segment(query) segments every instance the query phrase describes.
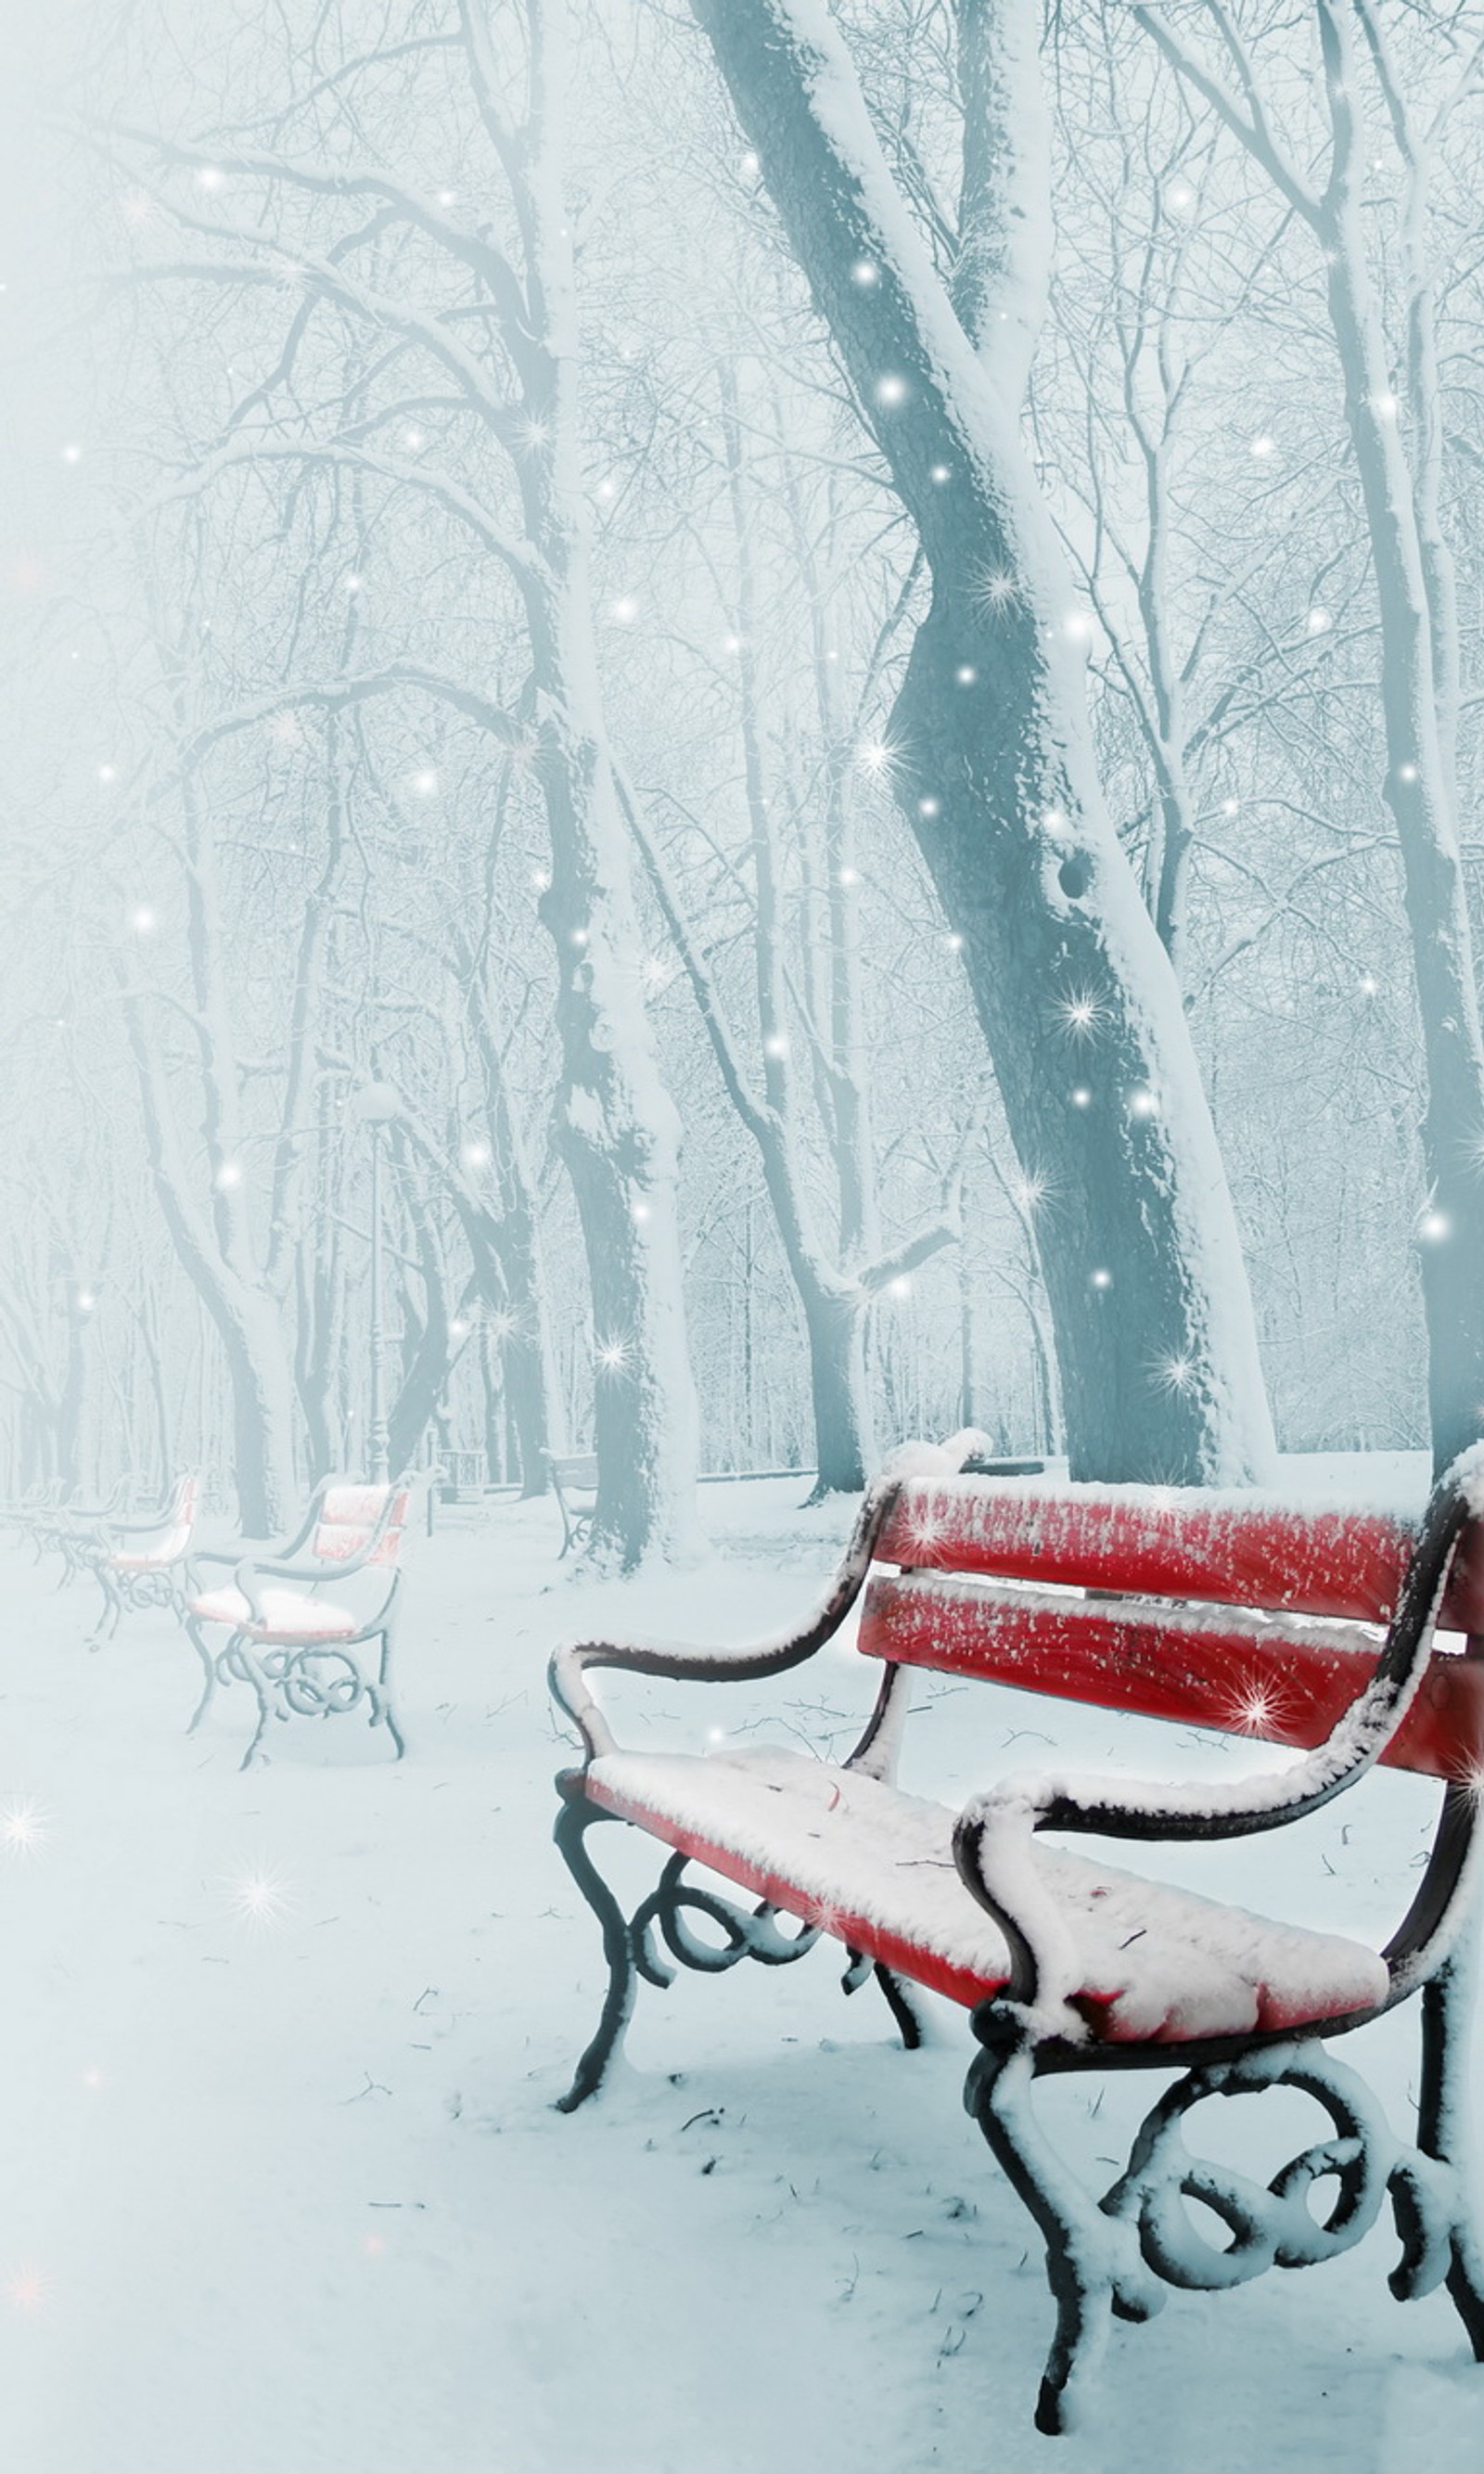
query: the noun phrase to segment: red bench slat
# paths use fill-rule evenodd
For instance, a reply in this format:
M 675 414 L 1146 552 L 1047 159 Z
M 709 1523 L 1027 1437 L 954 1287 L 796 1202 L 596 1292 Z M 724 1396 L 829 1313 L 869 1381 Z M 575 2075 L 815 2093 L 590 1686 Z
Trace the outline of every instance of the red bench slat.
M 877 1577 L 867 1589 L 858 1640 L 862 1653 L 895 1662 L 988 1679 L 1049 1695 L 1309 1749 L 1323 1741 L 1373 1671 L 1379 1645 L 1322 1632 L 1285 1636 L 1235 1615 L 1189 1613 L 1025 1592 L 953 1588 L 950 1582 Z M 1484 1660 L 1434 1651 L 1413 1707 L 1381 1759 L 1393 1765 L 1457 1782 L 1484 1778 Z
M 716 1837 L 684 1829 L 663 1812 L 645 1810 L 615 1796 L 596 1778 L 587 1787 L 591 1801 L 638 1823 L 650 1833 L 786 1914 L 818 1927 L 845 1945 L 969 2009 L 1002 1988 L 1006 1979 L 962 1968 L 883 1927 L 878 1919 L 844 1906 L 825 1912 L 818 1901 L 803 1895 L 785 1874 L 750 1860 Z
M 1388 1621 L 1415 1540 L 1407 1523 L 1382 1515 L 1314 1512 L 1222 1498 L 1192 1489 L 1107 1491 L 1064 1486 L 1053 1493 L 969 1480 L 907 1483 L 874 1551 L 880 1561 L 906 1566 L 970 1572 L 1159 1597 L 1186 1598 L 1366 1621 Z M 1458 1556 L 1439 1620 L 1444 1628 L 1484 1633 L 1484 1539 L 1475 1523 Z

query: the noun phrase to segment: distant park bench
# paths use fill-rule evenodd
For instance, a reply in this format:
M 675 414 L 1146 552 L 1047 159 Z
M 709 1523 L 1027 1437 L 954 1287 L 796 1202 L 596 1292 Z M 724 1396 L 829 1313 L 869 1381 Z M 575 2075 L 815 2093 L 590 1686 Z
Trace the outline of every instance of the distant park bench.
M 200 1549 L 192 1556 L 190 1587 L 182 1609 L 185 1627 L 204 1668 L 204 1688 L 188 1732 L 200 1726 L 219 1687 L 242 1681 L 252 1688 L 257 1704 L 257 1725 L 239 1766 L 247 1769 L 260 1751 L 270 1720 L 349 1714 L 366 1705 L 373 1726 L 383 1726 L 400 1758 L 405 1750 L 393 1695 L 392 1665 L 397 1622 L 401 1609 L 402 1553 L 411 1507 L 411 1481 L 366 1483 L 339 1476 L 325 1479 L 312 1496 L 298 1532 L 280 1549 Z M 231 1567 L 231 1581 L 208 1586 L 207 1565 Z
M 1366 2233 L 1389 2196 L 1402 2251 L 1391 2291 L 1405 2299 L 1446 2283 L 1476 2354 L 1484 2358 L 1484 2280 L 1462 2164 L 1469 1972 L 1459 1955 L 1484 1762 L 1484 1446 L 1438 1485 L 1420 1530 L 1381 1516 L 1283 1508 L 1271 1498 L 1086 1485 L 1041 1491 L 957 1474 L 964 1440 L 912 1448 L 870 1494 L 830 1594 L 796 1634 L 748 1650 L 594 1642 L 556 1652 L 552 1691 L 583 1736 L 584 1765 L 559 1777 L 558 1846 L 601 1926 L 610 1981 L 600 2025 L 562 2109 L 596 2092 L 628 2021 L 639 1978 L 665 1986 L 676 1962 L 706 1972 L 792 1961 L 824 1933 L 845 1946 L 847 1992 L 874 1975 L 909 2047 L 921 2040 L 914 1986 L 965 2007 L 977 2047 L 965 2104 L 1043 2236 L 1058 2320 L 1035 2419 L 1047 2433 L 1068 2427 L 1113 2315 L 1139 2321 L 1163 2305 L 1165 2286 L 1207 2291 L 1337 2255 Z M 1443 1782 L 1437 1835 L 1403 1917 L 1385 1947 L 1272 1920 L 1044 1846 L 1043 1831 L 1139 1840 L 1222 1840 L 1284 1827 L 1328 1803 L 1379 1762 Z M 1308 1757 L 1277 1773 L 1197 1786 L 1070 1775 L 1019 1776 L 973 1796 L 957 1814 L 891 1783 L 916 1668 L 1305 1749 Z M 842 1765 L 752 1744 L 705 1756 L 621 1751 L 588 1686 L 595 1668 L 709 1682 L 758 1679 L 796 1668 L 837 1632 L 875 1563 L 858 1646 L 884 1669 L 871 1719 Z M 1032 2109 L 1036 2075 L 1110 2069 L 1183 2073 L 1143 2121 L 1127 2168 L 1098 2201 L 1083 2192 Z M 1186 2119 L 1199 2100 L 1281 2085 L 1307 2092 L 1333 2128 L 1262 2187 L 1186 2149 Z M 1419 1995 L 1423 2055 L 1415 2147 L 1395 2138 L 1362 2079 L 1323 2046 Z M 670 1848 L 656 1889 L 626 1917 L 589 1855 L 588 1831 L 617 1817 Z M 740 1886 L 748 1905 L 684 1879 L 693 1862 Z M 1467 1637 L 1463 1654 L 1433 1644 L 1435 1623 Z M 1208 2210 L 1229 2239 L 1215 2244 L 1198 2221 Z
M 450 1448 L 441 1452 L 436 1477 L 435 1492 L 442 1500 L 454 1503 L 477 1499 L 484 1492 L 489 1482 L 488 1459 L 483 1449 Z
M 124 1612 L 182 1606 L 187 1556 L 200 1509 L 201 1480 L 194 1472 L 178 1477 L 167 1499 L 156 1511 L 127 1520 L 110 1512 L 102 1518 L 75 1518 L 69 1535 L 59 1541 L 69 1570 L 91 1569 L 99 1584 L 104 1605 L 90 1643 L 95 1649 L 114 1636 Z
M 553 1491 L 562 1516 L 564 1535 L 558 1560 L 562 1559 L 590 1533 L 599 1479 L 596 1454 L 560 1455 L 548 1451 L 545 1453 Z
M 134 1480 L 126 1472 L 118 1477 L 106 1497 L 91 1503 L 81 1501 L 58 1479 L 34 1488 L 20 1502 L 10 1507 L 4 1516 L 32 1547 L 38 1564 L 50 1551 L 60 1554 L 62 1564 L 61 1587 L 87 1566 L 86 1544 L 102 1522 L 125 1516 L 137 1492 Z
M 563 1456 L 547 1452 L 545 1456 L 565 1529 L 559 1562 L 590 1533 L 598 1482 L 598 1465 L 595 1453 Z M 808 1477 L 812 1470 L 786 1468 L 729 1470 L 702 1473 L 699 1484 L 738 1484 Z M 975 1456 L 966 1466 L 973 1473 L 1010 1476 L 1040 1473 L 1046 1465 L 1039 1459 L 1005 1459 Z

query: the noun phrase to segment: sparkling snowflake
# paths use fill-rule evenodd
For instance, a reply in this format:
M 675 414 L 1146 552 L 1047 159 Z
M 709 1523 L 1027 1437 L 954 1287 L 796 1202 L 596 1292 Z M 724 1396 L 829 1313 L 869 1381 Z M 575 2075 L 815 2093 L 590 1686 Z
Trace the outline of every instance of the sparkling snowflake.
M 259 1862 L 229 1882 L 229 1900 L 233 1912 L 242 1923 L 255 1929 L 266 1929 L 286 1920 L 293 1910 L 296 1902 L 284 1878 L 263 1862 Z
M 37 1854 L 51 1834 L 47 1817 L 38 1805 L 29 1798 L 18 1798 L 0 1807 L 0 1846 L 9 1854 L 22 1859 L 31 1857 Z M 80 1297 L 79 1305 L 81 1310 L 86 1311 Z
M 986 566 L 978 570 L 970 582 L 969 596 L 974 607 L 984 618 L 994 618 L 1002 617 L 1021 598 L 1021 588 L 1013 572 L 996 566 Z
M 1196 1365 L 1188 1355 L 1177 1353 L 1156 1361 L 1152 1370 L 1152 1380 L 1156 1388 L 1169 1395 L 1187 1395 L 1195 1389 L 1197 1376 Z
M 1291 1696 L 1285 1692 L 1278 1680 L 1268 1674 L 1256 1672 L 1238 1680 L 1223 1697 L 1221 1702 L 1222 1723 L 1236 1732 L 1270 1739 L 1289 1732 L 1294 1712 Z
M 856 760 L 858 767 L 871 779 L 882 780 L 889 779 L 901 762 L 900 749 L 887 738 L 876 738 L 863 742 L 857 747 Z
M 1083 989 L 1071 989 L 1057 1004 L 1057 1013 L 1062 1028 L 1069 1036 L 1080 1041 L 1090 1040 L 1105 1027 L 1108 1019 L 1108 1008 L 1093 992 Z

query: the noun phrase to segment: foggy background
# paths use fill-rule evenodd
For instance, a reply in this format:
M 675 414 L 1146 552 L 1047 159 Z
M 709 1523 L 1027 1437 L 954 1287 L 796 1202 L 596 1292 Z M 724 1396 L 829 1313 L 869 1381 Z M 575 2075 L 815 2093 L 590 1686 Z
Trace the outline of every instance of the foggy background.
M 700 1470 L 819 1467 L 848 1482 L 901 1435 L 976 1422 L 1006 1452 L 1059 1450 L 1069 1333 L 1046 1295 L 1044 1249 L 1082 1203 L 1068 1158 L 1013 1141 L 951 916 L 914 838 L 894 702 L 929 589 L 917 536 L 862 401 L 690 14 L 611 0 L 572 12 L 561 194 L 537 203 L 573 246 L 572 399 L 558 449 L 533 421 L 484 239 L 516 265 L 531 211 L 480 120 L 479 72 L 451 7 L 61 6 L 43 24 L 10 1 L 5 133 L 5 926 L 0 1441 L 5 1491 L 155 1489 L 188 1466 L 259 1527 L 320 1472 L 370 1458 L 372 1150 L 382 1148 L 391 1460 L 464 1455 L 471 1479 L 540 1486 L 544 1452 L 652 1429 L 669 1439 L 614 1536 L 641 1550 Z M 1417 1447 L 1429 1436 L 1419 1261 L 1447 1227 L 1421 1133 L 1427 1094 L 1384 740 L 1376 568 L 1315 233 L 1125 8 L 1052 21 L 1041 53 L 1056 217 L 1054 276 L 1019 428 L 1068 563 L 1107 815 L 1152 912 L 1175 808 L 1190 844 L 1161 920 L 1237 1218 L 1274 1428 L 1287 1449 Z M 1478 10 L 1378 11 L 1429 152 L 1421 178 L 1365 54 L 1359 239 L 1400 389 L 1395 417 L 1454 563 L 1460 676 L 1450 689 L 1465 904 L 1477 912 Z M 864 0 L 839 12 L 903 201 L 952 284 L 963 121 L 951 9 Z M 565 659 L 612 784 L 597 844 L 561 848 L 517 561 L 523 471 L 549 452 L 586 529 Z M 1293 159 L 1324 169 L 1324 89 L 1309 12 L 1239 9 Z M 602 942 L 613 1002 L 594 1052 L 623 1066 L 582 1119 L 574 1028 L 557 1025 L 573 935 Z M 1025 1026 L 1075 1095 L 1109 1017 L 1074 974 Z M 491 63 L 515 99 L 527 66 L 523 12 L 491 11 Z M 1406 361 L 1420 263 L 1437 349 L 1421 376 Z M 983 570 L 964 586 L 989 622 L 1014 584 Z M 594 1154 L 647 1157 L 626 1205 Z M 1196 55 L 1216 39 L 1206 10 L 1171 12 Z M 1134 1473 L 1199 1474 L 1178 1439 Z M 1184 1343 L 1146 1378 L 1179 1405 Z

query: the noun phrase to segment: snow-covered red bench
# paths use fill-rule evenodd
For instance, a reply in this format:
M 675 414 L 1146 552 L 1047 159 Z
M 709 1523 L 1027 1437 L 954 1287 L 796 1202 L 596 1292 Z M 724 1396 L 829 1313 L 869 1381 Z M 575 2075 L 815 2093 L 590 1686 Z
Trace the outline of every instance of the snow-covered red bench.
M 123 1521 L 111 1516 L 76 1530 L 64 1552 L 70 1569 L 91 1568 L 99 1583 L 104 1604 L 89 1646 L 97 1648 L 115 1634 L 124 1611 L 182 1606 L 186 1561 L 200 1507 L 201 1482 L 197 1473 L 180 1475 L 160 1509 L 144 1517 Z
M 296 1536 L 279 1550 L 196 1550 L 182 1618 L 204 1670 L 204 1689 L 187 1733 L 199 1727 L 219 1686 L 245 1681 L 257 1698 L 257 1725 L 239 1766 L 248 1769 L 259 1752 L 270 1719 L 348 1714 L 366 1705 L 373 1725 L 384 1726 L 400 1759 L 405 1749 L 393 1696 L 393 1649 L 401 1601 L 402 1549 L 409 1523 L 411 1481 L 372 1482 L 331 1475 L 317 1488 Z M 231 1581 L 208 1586 L 207 1564 L 231 1566 Z
M 1461 2106 L 1470 1979 L 1461 1955 L 1484 1770 L 1484 1447 L 1454 1465 L 1417 1528 L 1376 1515 L 1294 1509 L 1268 1497 L 1129 1488 L 1030 1488 L 957 1475 L 975 1437 L 903 1453 L 868 1497 L 832 1591 L 798 1633 L 746 1649 L 706 1651 L 649 1642 L 570 1644 L 552 1659 L 552 1691 L 584 1738 L 585 1764 L 561 1776 L 557 1843 L 601 1926 L 610 1978 L 602 2019 L 562 2109 L 596 2092 L 629 2018 L 638 1979 L 672 1981 L 654 1934 L 680 1964 L 718 1973 L 746 1957 L 786 1964 L 825 1932 L 847 1949 L 846 1990 L 874 1974 L 910 2046 L 921 2041 L 914 1986 L 965 2006 L 977 2044 L 964 2101 L 1044 2235 L 1058 2320 L 1036 2415 L 1043 2431 L 1063 2430 L 1112 2314 L 1139 2320 L 1163 2304 L 1163 2285 L 1210 2290 L 1335 2255 L 1367 2231 L 1389 2195 L 1403 2250 L 1391 2289 L 1403 2299 L 1446 2282 L 1477 2356 L 1484 2359 L 1484 2273 L 1468 2209 Z M 1380 1762 L 1441 1782 L 1438 1831 L 1404 1915 L 1385 1947 L 1264 1916 L 1047 1846 L 1043 1831 L 1139 1840 L 1216 1840 L 1274 1830 L 1315 1811 Z M 1305 1758 L 1229 1784 L 1193 1786 L 1058 1774 L 1010 1778 L 955 1810 L 898 1790 L 892 1775 L 916 1668 L 1300 1747 Z M 797 1666 L 837 1632 L 875 1564 L 861 1611 L 859 1649 L 882 1667 L 875 1708 L 850 1758 L 835 1766 L 785 1749 L 666 1755 L 620 1750 L 587 1681 L 596 1667 L 701 1681 L 762 1678 Z M 1035 2075 L 1113 2067 L 1184 2072 L 1145 2120 L 1125 2174 L 1096 2202 L 1081 2191 L 1037 2123 L 1029 2098 Z M 1264 2188 L 1191 2156 L 1180 2128 L 1193 2103 L 1284 2082 L 1317 2098 L 1334 2129 Z M 1423 2050 L 1416 2147 L 1396 2141 L 1361 2079 L 1323 2047 L 1417 1993 Z M 586 1833 L 605 1818 L 634 1823 L 672 1850 L 655 1891 L 627 1918 L 593 1862 Z M 740 1886 L 750 1908 L 683 1877 L 693 1862 Z M 1189 2216 L 1184 2200 L 1204 2201 L 1231 2238 L 1214 2246 Z M 1336 2194 L 1315 2213 L 1315 2183 Z

